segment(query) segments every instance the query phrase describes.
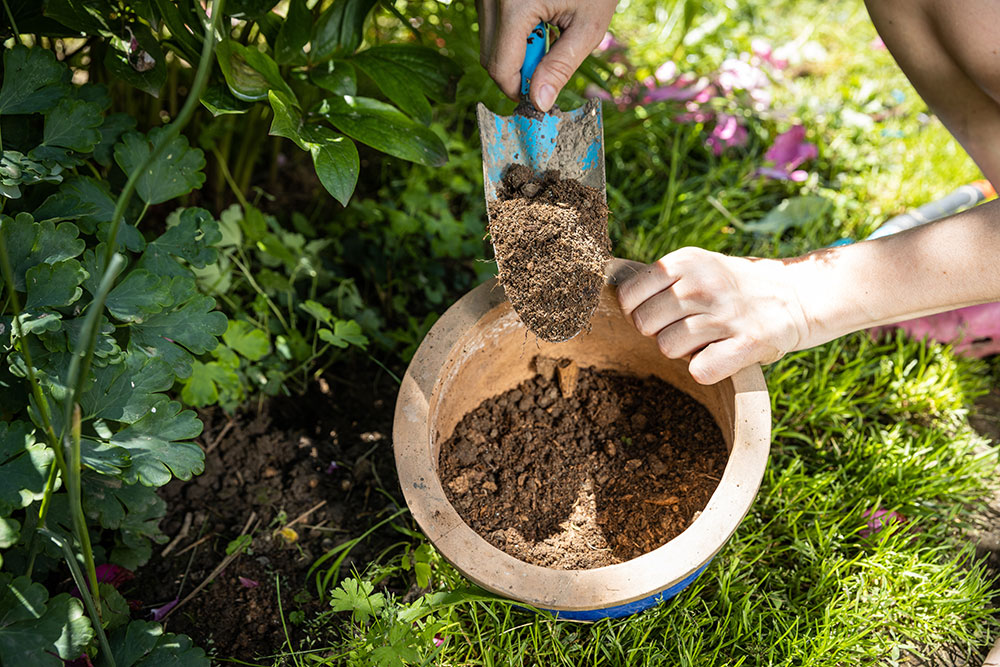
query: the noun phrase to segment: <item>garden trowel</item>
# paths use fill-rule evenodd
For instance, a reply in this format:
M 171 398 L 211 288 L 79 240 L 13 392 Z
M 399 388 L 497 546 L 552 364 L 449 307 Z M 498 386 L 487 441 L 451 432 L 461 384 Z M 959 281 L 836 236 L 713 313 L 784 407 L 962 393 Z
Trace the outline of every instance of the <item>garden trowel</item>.
M 576 110 L 564 112 L 555 107 L 547 113 L 539 112 L 528 99 L 531 78 L 546 50 L 547 26 L 540 22 L 527 38 L 526 52 L 521 72 L 521 89 L 522 101 L 512 116 L 500 116 L 491 112 L 481 103 L 476 107 L 483 151 L 485 196 L 488 204 L 497 198 L 497 190 L 506 171 L 513 164 L 525 164 L 537 175 L 550 170 L 558 170 L 562 178 L 573 178 L 588 186 L 598 189 L 606 199 L 605 163 L 603 141 L 603 129 L 600 100 L 592 99 Z

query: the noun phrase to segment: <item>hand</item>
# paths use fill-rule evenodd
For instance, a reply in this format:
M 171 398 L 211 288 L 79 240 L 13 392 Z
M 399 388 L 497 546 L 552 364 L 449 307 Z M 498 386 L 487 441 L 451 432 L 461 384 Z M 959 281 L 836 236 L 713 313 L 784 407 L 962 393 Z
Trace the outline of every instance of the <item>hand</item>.
M 670 253 L 620 285 L 617 293 L 622 308 L 643 335 L 655 337 L 664 356 L 674 359 L 690 356 L 689 370 L 693 378 L 701 384 L 714 384 L 755 363 L 772 363 L 799 346 L 807 339 L 808 325 L 787 265 L 781 261 L 730 257 L 690 246 Z
M 539 64 L 532 78 L 529 98 L 540 111 L 547 111 L 552 107 L 559 92 L 586 57 L 601 41 L 611 20 L 618 0 L 476 0 L 479 16 L 481 51 L 480 61 L 505 94 L 516 101 L 520 95 L 520 72 L 526 48 L 526 40 L 532 28 L 542 21 L 558 26 L 562 33 Z

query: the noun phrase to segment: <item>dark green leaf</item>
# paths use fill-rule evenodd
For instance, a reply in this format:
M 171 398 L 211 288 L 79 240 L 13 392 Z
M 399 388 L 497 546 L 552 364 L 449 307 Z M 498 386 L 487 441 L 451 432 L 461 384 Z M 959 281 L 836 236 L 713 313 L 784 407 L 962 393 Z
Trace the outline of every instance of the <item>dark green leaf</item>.
M 172 139 L 168 146 L 138 179 L 136 190 L 142 200 L 149 204 L 158 204 L 183 195 L 201 186 L 205 180 L 204 172 L 205 160 L 201 150 L 189 146 L 187 138 L 182 135 Z M 122 136 L 122 142 L 115 146 L 115 161 L 128 174 L 138 168 L 167 131 L 159 127 L 151 130 L 148 138 L 137 132 L 129 132 Z
M 230 91 L 225 83 L 218 81 L 212 81 L 204 90 L 200 102 L 215 116 L 246 113 L 253 105 L 237 99 Z
M 158 41 L 147 26 L 141 23 L 132 23 L 130 28 L 138 44 L 134 51 L 130 46 L 130 40 L 127 32 L 118 40 L 111 40 L 111 44 L 105 54 L 104 64 L 110 72 L 130 85 L 157 98 L 165 82 L 167 72 L 165 55 Z
M 310 62 L 317 63 L 325 61 L 334 56 L 351 54 L 362 44 L 364 21 L 377 0 L 336 0 L 320 16 L 315 25 L 309 56 Z
M 0 515 L 9 515 L 9 508 L 21 508 L 42 497 L 50 465 L 54 455 L 52 451 L 42 443 L 35 441 L 34 427 L 29 423 L 22 421 L 0 422 L 0 476 L 4 480 L 0 487 Z
M 128 623 L 131 617 L 131 612 L 129 604 L 113 584 L 102 582 L 99 585 L 101 608 L 101 617 L 107 631 L 111 631 Z
M 246 101 L 256 101 L 266 99 L 269 89 L 279 91 L 294 99 L 294 93 L 281 76 L 276 63 L 267 55 L 261 52 L 257 48 L 244 46 L 232 40 L 223 40 L 216 47 L 216 56 L 230 90 L 236 98 Z
M 84 251 L 85 242 L 78 238 L 79 230 L 74 224 L 67 222 L 62 223 L 57 226 L 51 222 L 35 222 L 30 214 L 20 213 L 14 218 L 0 215 L 0 233 L 4 238 L 14 275 L 15 290 L 25 291 L 25 274 L 29 268 L 42 263 L 52 263 L 75 257 Z
M 160 357 L 170 364 L 178 377 L 185 378 L 190 375 L 193 358 L 190 353 L 202 354 L 214 348 L 218 342 L 217 337 L 222 335 L 227 328 L 228 320 L 224 314 L 213 310 L 215 303 L 212 298 L 200 295 L 192 296 L 194 279 L 178 277 L 173 279 L 171 286 L 175 304 L 173 308 L 150 316 L 144 322 L 132 325 L 132 343 L 138 346 L 148 355 Z
M 57 61 L 54 53 L 41 47 L 31 48 L 18 44 L 4 52 L 4 77 L 0 93 L 0 114 L 12 114 L 43 113 L 54 107 L 68 89 L 68 84 L 64 78 L 68 71 L 66 67 Z
M 7 549 L 17 543 L 20 535 L 20 524 L 16 519 L 0 517 L 0 549 Z
M 301 138 L 301 132 L 303 125 L 303 121 L 301 113 L 292 100 L 283 94 L 271 90 L 268 95 L 273 114 L 270 135 L 279 136 L 291 139 L 303 150 L 309 150 L 308 144 Z
M 87 438 L 82 438 L 80 443 L 81 451 L 81 460 L 83 465 L 103 475 L 116 476 L 129 465 L 130 459 L 127 451 L 110 443 L 91 440 Z
M 382 92 L 403 111 L 412 115 L 422 123 L 427 124 L 431 121 L 431 108 L 427 98 L 442 102 L 454 100 L 455 86 L 461 74 L 461 68 L 448 58 L 432 49 L 415 45 L 399 45 L 376 46 L 354 55 L 352 62 L 374 80 Z
M 290 0 L 286 18 L 282 24 L 274 47 L 275 59 L 279 65 L 294 64 L 302 64 L 305 60 L 303 48 L 309 40 L 312 27 L 312 17 L 305 0 Z
M 98 418 L 127 423 L 132 423 L 149 413 L 151 407 L 163 399 L 162 393 L 173 385 L 174 375 L 165 361 L 134 351 L 127 355 L 125 362 L 94 369 L 94 380 L 79 398 L 84 419 Z
M 240 19 L 249 19 L 256 20 L 271 10 L 277 4 L 277 0 L 227 0 L 225 7 L 225 14 Z
M 180 213 L 177 224 L 170 226 L 164 234 L 148 244 L 137 266 L 159 276 L 168 275 L 187 276 L 191 273 L 173 258 L 179 258 L 200 269 L 217 260 L 218 254 L 214 246 L 222 239 L 218 224 L 207 210 L 199 208 L 187 208 Z
M 116 630 L 109 636 L 116 667 L 210 667 L 210 662 L 201 648 L 195 647 L 187 636 L 164 633 L 159 624 L 137 620 L 124 627 Z M 111 663 L 104 659 L 98 658 L 97 667 L 109 667 Z
M 352 344 L 363 348 L 367 345 L 368 339 L 362 333 L 360 326 L 352 320 L 337 320 L 332 331 L 326 328 L 322 328 L 318 330 L 318 335 L 320 339 L 338 348 L 346 348 Z
M 325 100 L 319 112 L 338 129 L 351 137 L 383 152 L 400 158 L 430 166 L 442 166 L 447 160 L 447 151 L 441 139 L 428 128 L 413 121 L 391 105 L 369 98 L 346 96 Z
M 79 601 L 65 593 L 49 599 L 45 587 L 22 576 L 15 579 L 6 574 L 0 574 L 0 665 L 31 665 L 35 667 L 63 667 L 63 659 L 74 659 L 79 656 L 83 648 L 93 637 L 93 631 Z
M 48 146 L 62 147 L 83 153 L 91 153 L 101 139 L 100 127 L 104 120 L 101 107 L 97 103 L 78 100 L 62 99 L 58 105 L 45 116 L 43 143 Z
M 223 336 L 224 343 L 244 357 L 252 361 L 257 361 L 269 352 L 270 348 L 269 338 L 266 332 L 253 326 L 247 322 L 240 320 L 232 320 Z
M 44 0 L 45 15 L 58 21 L 68 28 L 79 33 L 99 34 L 109 32 L 109 27 L 103 9 L 107 7 L 105 3 L 82 0 Z
M 164 306 L 170 304 L 169 278 L 157 276 L 143 269 L 135 269 L 115 285 L 107 297 L 106 306 L 113 316 L 121 321 L 141 322 L 151 314 L 160 312 Z
M 19 331 L 22 336 L 26 336 L 30 334 L 40 335 L 47 332 L 53 332 L 58 331 L 62 328 L 61 317 L 60 313 L 46 312 L 23 311 L 17 318 L 19 327 Z
M 82 296 L 83 290 L 80 285 L 88 275 L 76 259 L 69 259 L 50 264 L 39 264 L 26 271 L 26 286 L 27 296 L 24 308 L 29 310 L 67 306 L 74 302 Z
M 165 515 L 166 503 L 157 494 L 155 489 L 141 484 L 124 484 L 121 480 L 93 474 L 84 474 L 82 478 L 84 511 L 88 517 L 99 522 L 102 527 L 111 530 L 121 530 L 128 526 L 148 537 L 154 538 L 161 535 L 156 522 Z
M 172 38 L 180 49 L 185 59 L 191 62 L 197 62 L 201 51 L 202 41 L 202 34 L 200 26 L 191 8 L 184 2 L 178 3 L 173 0 L 151 0 L 170 33 Z
M 94 233 L 98 224 L 110 221 L 113 215 L 115 201 L 110 192 L 107 182 L 88 176 L 76 176 L 64 181 L 57 192 L 49 196 L 33 214 L 34 219 L 40 221 L 48 220 L 57 221 L 65 219 L 73 219 L 85 233 Z
M 94 159 L 103 166 L 110 166 L 113 158 L 113 147 L 124 133 L 136 127 L 136 120 L 131 116 L 124 113 L 114 113 L 105 117 L 103 123 L 99 129 L 102 138 L 93 151 Z
M 200 447 L 188 441 L 200 435 L 203 427 L 193 410 L 181 411 L 180 403 L 164 400 L 151 407 L 146 415 L 113 435 L 110 443 L 128 450 L 132 463 L 122 476 L 127 483 L 139 482 L 148 486 L 161 486 L 169 482 L 172 476 L 185 480 L 202 472 L 204 465 L 204 455 Z
M 309 70 L 309 76 L 311 81 L 318 86 L 340 96 L 355 95 L 357 90 L 356 77 L 356 72 L 354 67 L 350 62 L 342 60 L 331 60 Z

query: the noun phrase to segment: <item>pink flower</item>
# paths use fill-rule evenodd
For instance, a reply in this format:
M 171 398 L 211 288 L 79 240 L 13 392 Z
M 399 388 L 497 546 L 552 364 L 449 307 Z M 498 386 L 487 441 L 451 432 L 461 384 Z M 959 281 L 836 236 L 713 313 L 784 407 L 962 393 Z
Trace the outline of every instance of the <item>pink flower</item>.
M 867 520 L 866 527 L 860 530 L 859 534 L 863 539 L 879 532 L 892 523 L 905 523 L 907 521 L 903 515 L 895 511 L 890 511 L 883 508 L 875 510 L 865 510 L 862 516 Z
M 436 634 L 433 638 L 432 640 L 435 646 L 438 647 L 442 646 L 444 643 L 444 639 L 438 634 Z
M 95 570 L 98 583 L 109 583 L 117 590 L 120 586 L 134 578 L 134 573 L 118 565 L 110 563 L 97 565 Z M 80 592 L 79 588 L 74 586 L 70 593 L 73 597 L 80 597 Z
M 253 589 L 259 586 L 258 582 L 247 577 L 239 576 L 238 579 L 241 585 L 245 588 Z
M 770 165 L 759 168 L 756 173 L 767 177 L 781 180 L 804 181 L 808 175 L 805 171 L 796 169 L 803 163 L 818 156 L 818 150 L 815 144 L 805 141 L 805 127 L 801 125 L 795 125 L 787 131 L 779 135 L 765 154 L 765 159 Z
M 596 98 L 604 100 L 611 101 L 613 97 L 606 90 L 595 84 L 591 83 L 586 86 L 584 94 L 586 98 Z
M 784 70 L 789 64 L 786 54 L 787 49 L 780 48 L 776 50 L 771 47 L 770 43 L 765 40 L 758 38 L 754 38 L 751 43 L 752 53 L 761 61 L 767 63 L 777 70 Z
M 663 83 L 674 80 L 678 74 L 678 69 L 676 64 L 672 61 L 666 61 L 658 67 L 654 74 L 655 79 L 660 83 Z
M 716 91 L 707 78 L 695 79 L 694 75 L 687 74 L 679 76 L 671 83 L 655 86 L 655 82 L 660 79 L 651 79 L 644 82 L 648 91 L 642 99 L 642 104 L 648 104 L 665 101 L 684 101 L 693 100 L 702 103 L 714 96 Z
M 729 93 L 735 90 L 752 91 L 769 87 L 770 80 L 765 72 L 759 68 L 743 60 L 735 58 L 728 58 L 721 64 L 717 80 L 717 84 L 724 93 Z
M 748 138 L 747 130 L 740 124 L 735 116 L 722 113 L 716 118 L 716 122 L 706 143 L 712 150 L 715 155 L 721 155 L 726 148 L 745 145 Z
M 884 42 L 881 37 L 876 37 L 871 41 L 869 45 L 872 50 L 879 51 L 883 51 L 888 50 Z

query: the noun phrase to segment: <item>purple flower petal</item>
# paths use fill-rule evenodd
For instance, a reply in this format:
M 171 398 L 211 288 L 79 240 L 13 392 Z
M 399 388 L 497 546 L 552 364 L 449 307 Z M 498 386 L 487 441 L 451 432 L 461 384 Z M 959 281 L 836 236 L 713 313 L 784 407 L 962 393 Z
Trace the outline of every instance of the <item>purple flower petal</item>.
M 435 646 L 438 647 L 442 646 L 444 643 L 444 639 L 438 634 L 436 634 L 432 640 Z
M 863 512 L 863 518 L 867 519 L 866 526 L 858 532 L 861 537 L 866 538 L 881 531 L 891 523 L 905 523 L 906 519 L 903 515 L 895 511 L 890 511 L 883 508 L 875 510 L 868 509 Z
M 787 131 L 779 135 L 765 154 L 765 159 L 777 167 L 789 172 L 793 171 L 806 160 L 817 158 L 818 154 L 817 147 L 812 143 L 804 140 L 806 130 L 803 125 L 795 125 Z
M 339 465 L 334 461 L 332 461 L 326 469 L 325 472 L 327 474 L 333 474 L 333 472 L 339 469 Z
M 177 606 L 179 602 L 179 598 L 175 598 L 162 606 L 151 610 L 152 614 L 152 620 L 158 622 L 162 620 L 173 608 Z
M 259 583 L 256 581 L 247 577 L 239 576 L 238 579 L 240 583 L 243 587 L 251 589 L 259 586 Z
M 610 32 L 606 32 L 604 37 L 597 47 L 597 51 L 604 52 L 621 47 L 621 45 Z
M 716 123 L 711 132 L 707 142 L 715 155 L 721 155 L 726 148 L 746 145 L 748 138 L 748 134 L 746 128 L 739 124 L 737 117 L 729 114 L 720 113 L 716 119 Z

